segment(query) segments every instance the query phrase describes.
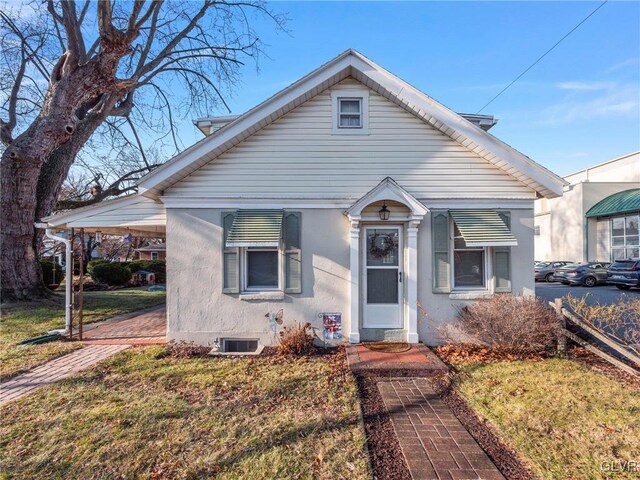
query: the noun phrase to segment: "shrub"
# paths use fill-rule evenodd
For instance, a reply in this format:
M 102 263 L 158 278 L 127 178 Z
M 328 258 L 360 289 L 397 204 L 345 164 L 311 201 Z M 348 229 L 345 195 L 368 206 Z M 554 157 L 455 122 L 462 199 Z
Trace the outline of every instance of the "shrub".
M 571 308 L 597 329 L 603 331 L 616 338 L 640 354 L 640 298 L 623 295 L 619 298 L 617 302 L 610 305 L 602 305 L 598 303 L 588 303 L 589 293 L 580 298 L 577 298 L 570 295 L 564 298 Z
M 93 280 L 99 283 L 104 283 L 113 286 L 126 284 L 131 278 L 132 274 L 128 269 L 116 263 L 106 263 L 95 265 L 91 276 Z
M 551 349 L 556 343 L 558 326 L 556 313 L 553 309 L 534 297 L 528 297 L 505 294 L 498 294 L 489 299 L 480 301 L 468 307 L 460 308 L 458 316 L 458 327 L 463 331 L 481 342 L 504 351 L 519 354 L 543 353 Z
M 296 322 L 294 326 L 290 327 L 285 326 L 279 334 L 279 338 L 278 353 L 281 355 L 307 355 L 311 353 L 315 350 L 313 343 L 314 338 L 310 323 L 301 324 Z
M 86 273 L 92 276 L 93 272 L 93 268 L 97 265 L 112 263 L 105 259 L 93 259 L 95 260 L 91 260 L 87 263 L 86 272 Z
M 51 261 L 40 261 L 41 266 L 43 275 L 43 281 L 46 286 L 51 289 L 55 289 L 60 284 L 62 280 L 64 275 L 63 270 L 61 266 L 55 262 Z

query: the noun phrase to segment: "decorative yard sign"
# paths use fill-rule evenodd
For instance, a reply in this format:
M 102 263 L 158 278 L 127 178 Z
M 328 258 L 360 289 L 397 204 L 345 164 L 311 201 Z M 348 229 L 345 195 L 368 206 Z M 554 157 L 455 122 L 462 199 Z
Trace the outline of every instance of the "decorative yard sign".
M 318 315 L 321 316 L 323 322 L 324 342 L 326 344 L 336 345 L 342 341 L 341 318 L 341 313 L 322 313 Z

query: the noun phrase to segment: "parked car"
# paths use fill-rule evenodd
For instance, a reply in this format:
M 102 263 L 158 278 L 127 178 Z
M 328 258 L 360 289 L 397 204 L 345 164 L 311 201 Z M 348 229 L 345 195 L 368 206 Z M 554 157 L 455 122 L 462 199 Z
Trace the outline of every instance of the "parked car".
M 640 288 L 640 259 L 625 259 L 615 260 L 608 270 L 608 283 L 615 285 L 618 289 L 625 290 L 632 288 Z
M 536 281 L 540 280 L 544 280 L 548 282 L 553 282 L 553 275 L 556 269 L 560 268 L 566 265 L 573 263 L 568 261 L 550 261 L 548 262 L 537 262 L 534 267 L 534 277 Z
M 570 285 L 581 285 L 587 287 L 592 287 L 596 285 L 607 283 L 607 270 L 610 264 L 603 262 L 582 262 L 578 263 L 570 264 L 556 270 L 554 274 L 554 280 Z

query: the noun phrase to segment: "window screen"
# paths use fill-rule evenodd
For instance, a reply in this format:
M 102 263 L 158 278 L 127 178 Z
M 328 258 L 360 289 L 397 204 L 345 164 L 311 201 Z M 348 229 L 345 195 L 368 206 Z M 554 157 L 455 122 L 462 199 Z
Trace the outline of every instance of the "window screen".
M 272 250 L 248 250 L 246 255 L 247 267 L 247 288 L 253 289 L 258 288 L 278 288 L 278 251 L 274 249 Z

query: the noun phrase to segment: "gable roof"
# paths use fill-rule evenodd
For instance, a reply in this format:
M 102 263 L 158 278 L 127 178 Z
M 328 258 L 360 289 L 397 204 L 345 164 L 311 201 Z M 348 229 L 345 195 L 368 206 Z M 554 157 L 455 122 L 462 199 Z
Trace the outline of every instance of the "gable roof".
M 363 209 L 372 203 L 384 200 L 394 200 L 407 206 L 411 211 L 413 216 L 417 219 L 421 219 L 429 210 L 418 200 L 394 181 L 391 177 L 386 177 L 375 187 L 359 199 L 344 212 L 350 218 L 359 218 Z
M 160 196 L 164 190 L 266 126 L 324 90 L 348 77 L 352 77 L 426 122 L 531 188 L 540 195 L 549 198 L 561 196 L 566 181 L 498 139 L 373 62 L 356 51 L 349 49 L 291 85 L 179 154 L 138 181 L 140 191 L 143 195 L 153 198 Z

